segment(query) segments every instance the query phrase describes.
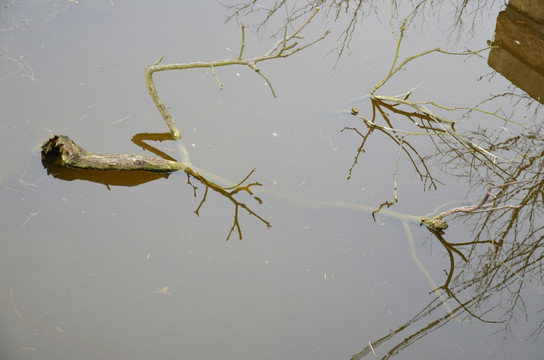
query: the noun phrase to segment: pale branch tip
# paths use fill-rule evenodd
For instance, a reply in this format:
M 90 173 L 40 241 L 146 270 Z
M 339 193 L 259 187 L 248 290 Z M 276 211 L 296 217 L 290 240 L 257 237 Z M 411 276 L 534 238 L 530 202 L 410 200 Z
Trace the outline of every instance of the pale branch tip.
M 164 56 L 162 56 L 152 65 L 158 65 L 163 60 Z
M 241 26 L 242 38 L 241 42 L 241 46 L 239 54 L 238 59 L 241 60 L 243 56 L 243 52 L 245 47 L 245 29 L 246 27 L 242 22 Z
M 514 185 L 524 184 L 538 182 L 544 182 L 544 178 L 539 178 L 535 179 L 515 181 L 498 185 L 488 185 L 485 195 L 479 203 L 475 205 L 458 207 L 447 210 L 435 216 L 433 219 L 439 220 L 447 216 L 451 215 L 455 213 L 473 213 L 486 212 L 507 209 L 517 209 L 523 206 L 521 205 L 513 205 L 509 204 L 498 206 L 494 206 L 494 204 L 488 202 L 490 198 L 496 199 L 496 196 L 491 191 L 495 189 L 502 188 Z

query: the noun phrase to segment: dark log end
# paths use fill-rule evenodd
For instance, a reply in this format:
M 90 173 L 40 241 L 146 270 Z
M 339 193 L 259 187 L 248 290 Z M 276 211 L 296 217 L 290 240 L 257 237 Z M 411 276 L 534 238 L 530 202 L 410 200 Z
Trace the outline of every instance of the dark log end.
M 63 159 L 77 157 L 87 152 L 81 148 L 72 141 L 68 136 L 62 135 L 54 135 L 46 141 L 42 146 L 42 156 L 49 157 L 55 157 L 59 156 L 63 158 Z

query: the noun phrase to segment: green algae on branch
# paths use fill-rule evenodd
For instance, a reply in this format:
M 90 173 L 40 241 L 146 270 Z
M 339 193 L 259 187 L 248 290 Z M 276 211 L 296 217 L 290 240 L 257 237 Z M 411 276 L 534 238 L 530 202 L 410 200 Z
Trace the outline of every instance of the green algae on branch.
M 82 169 L 112 170 L 125 171 L 141 170 L 166 173 L 184 170 L 188 168 L 185 164 L 179 162 L 153 157 L 130 154 L 97 154 L 89 152 L 74 143 L 68 136 L 60 135 L 54 135 L 45 142 L 42 146 L 42 156 L 59 156 L 63 165 L 70 167 Z
M 251 188 L 255 186 L 261 186 L 259 182 L 246 183 L 255 170 L 253 170 L 241 181 L 232 187 L 224 187 L 209 180 L 197 170 L 185 163 L 160 158 L 130 154 L 97 154 L 89 152 L 74 143 L 68 136 L 60 135 L 54 135 L 42 145 L 42 155 L 43 159 L 59 158 L 62 165 L 68 167 L 80 169 L 91 169 L 109 171 L 136 171 L 141 170 L 159 173 L 167 173 L 183 171 L 189 176 L 195 178 L 205 186 L 204 194 L 195 212 L 199 216 L 199 211 L 206 200 L 209 188 L 229 199 L 235 207 L 233 224 L 227 237 L 227 241 L 235 230 L 241 241 L 242 233 L 239 221 L 239 208 L 245 209 L 248 214 L 257 218 L 269 228 L 271 224 L 251 209 L 247 204 L 235 199 L 237 193 L 245 192 L 260 204 L 262 200 L 254 194 Z M 195 190 L 195 198 L 197 188 L 188 181 Z
M 426 227 L 436 231 L 439 231 L 444 230 L 448 228 L 448 224 L 445 221 L 435 217 L 436 218 L 431 218 L 421 217 L 420 220 L 420 225 L 425 225 Z

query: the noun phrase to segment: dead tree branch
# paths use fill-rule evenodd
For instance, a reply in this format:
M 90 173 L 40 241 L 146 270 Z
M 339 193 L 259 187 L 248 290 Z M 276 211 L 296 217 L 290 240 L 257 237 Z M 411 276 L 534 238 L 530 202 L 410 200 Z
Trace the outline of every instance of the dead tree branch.
M 491 203 L 488 203 L 488 199 L 497 197 L 491 192 L 494 188 L 495 189 L 501 188 L 509 186 L 523 184 L 539 182 L 543 182 L 544 178 L 540 178 L 536 179 L 524 180 L 510 182 L 508 183 L 497 185 L 488 185 L 486 193 L 482 199 L 478 204 L 471 206 L 466 206 L 453 208 L 443 212 L 436 216 L 435 219 L 441 219 L 446 216 L 456 213 L 460 212 L 467 213 L 486 212 L 490 211 L 506 209 L 514 209 L 519 208 L 524 205 L 515 205 L 509 204 L 496 207 Z
M 229 199 L 235 207 L 234 223 L 227 237 L 229 239 L 235 227 L 240 239 L 243 239 L 238 217 L 240 208 L 244 209 L 248 214 L 257 218 L 269 228 L 271 224 L 259 215 L 250 209 L 248 205 L 236 199 L 235 195 L 240 192 L 246 192 L 261 205 L 262 200 L 253 193 L 250 187 L 262 185 L 258 182 L 254 182 L 244 185 L 253 173 L 254 169 L 241 181 L 236 185 L 226 188 L 209 180 L 196 169 L 184 163 L 153 157 L 130 154 L 97 154 L 89 152 L 79 146 L 66 136 L 54 135 L 42 146 L 42 156 L 47 157 L 59 157 L 62 165 L 73 168 L 82 169 L 129 171 L 147 171 L 163 173 L 169 173 L 183 170 L 187 175 L 200 181 L 205 187 L 205 192 L 202 199 L 195 212 L 199 216 L 199 211 L 204 204 L 209 188 Z M 196 197 L 196 187 L 192 186 L 195 190 Z
M 287 25 L 284 29 L 283 37 L 265 54 L 257 57 L 249 58 L 243 58 L 243 54 L 245 47 L 245 26 L 242 24 L 242 41 L 239 55 L 235 58 L 203 62 L 176 63 L 168 64 L 161 64 L 162 57 L 152 65 L 146 67 L 145 74 L 146 84 L 150 95 L 156 106 L 174 137 L 179 140 L 181 136 L 174 119 L 163 102 L 160 98 L 153 80 L 153 74 L 157 72 L 172 70 L 179 70 L 201 68 L 210 68 L 221 89 L 222 85 L 215 72 L 215 68 L 224 66 L 237 65 L 243 65 L 247 66 L 253 70 L 266 81 L 270 88 L 273 96 L 277 97 L 269 79 L 265 76 L 257 65 L 260 62 L 280 58 L 285 58 L 305 49 L 322 40 L 331 32 L 328 30 L 320 37 L 303 45 L 298 42 L 303 38 L 300 34 L 304 28 L 308 25 L 320 9 L 316 6 L 315 9 L 302 25 L 291 33 L 287 34 Z

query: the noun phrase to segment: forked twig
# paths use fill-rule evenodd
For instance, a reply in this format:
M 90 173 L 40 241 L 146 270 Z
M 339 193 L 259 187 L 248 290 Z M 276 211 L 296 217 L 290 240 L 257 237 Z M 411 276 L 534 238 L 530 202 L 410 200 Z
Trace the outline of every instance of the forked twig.
M 168 64 L 161 64 L 162 57 L 152 65 L 146 67 L 145 74 L 146 84 L 150 95 L 156 106 L 170 130 L 175 139 L 182 139 L 174 119 L 163 102 L 160 98 L 153 80 L 153 74 L 157 72 L 171 70 L 179 70 L 199 68 L 210 68 L 221 89 L 222 85 L 215 72 L 215 68 L 223 66 L 238 65 L 243 65 L 247 66 L 253 70 L 266 81 L 274 97 L 277 97 L 269 79 L 265 76 L 257 65 L 260 62 L 268 60 L 287 57 L 307 48 L 324 39 L 331 32 L 328 30 L 320 37 L 304 45 L 300 45 L 298 40 L 303 38 L 300 34 L 303 29 L 307 26 L 319 11 L 319 7 L 316 7 L 312 13 L 304 23 L 290 35 L 287 34 L 287 26 L 285 29 L 283 37 L 265 54 L 257 57 L 249 58 L 243 58 L 243 54 L 245 47 L 245 25 L 241 25 L 242 33 L 242 42 L 239 55 L 235 58 L 203 62 L 176 63 Z

